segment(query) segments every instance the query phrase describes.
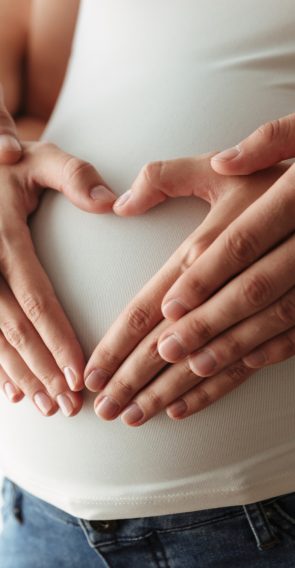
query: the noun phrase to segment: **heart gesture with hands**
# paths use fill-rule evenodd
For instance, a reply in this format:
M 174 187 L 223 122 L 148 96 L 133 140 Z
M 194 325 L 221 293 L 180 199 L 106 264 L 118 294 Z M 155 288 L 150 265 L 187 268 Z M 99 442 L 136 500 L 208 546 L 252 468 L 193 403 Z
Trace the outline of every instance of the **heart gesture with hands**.
M 182 196 L 197 196 L 209 201 L 211 209 L 204 222 L 186 239 L 160 270 L 141 290 L 116 320 L 92 354 L 85 371 L 86 387 L 99 394 L 95 401 L 95 412 L 102 418 L 110 420 L 120 416 L 125 424 L 136 426 L 143 424 L 164 408 L 169 417 L 177 419 L 187 417 L 211 404 L 239 385 L 254 373 L 257 366 L 249 356 L 257 346 L 289 333 L 295 313 L 294 271 L 295 267 L 294 237 L 290 236 L 294 222 L 292 211 L 294 192 L 291 184 L 283 189 L 286 176 L 291 177 L 291 171 L 284 164 L 247 176 L 223 176 L 213 171 L 211 164 L 212 154 L 200 156 L 152 163 L 142 169 L 130 190 L 118 199 L 114 206 L 115 213 L 122 216 L 141 214 L 166 199 Z M 278 216 L 284 216 L 284 223 L 278 223 Z
M 38 206 L 44 188 L 51 188 L 63 193 L 74 205 L 91 213 L 102 213 L 111 211 L 116 197 L 109 189 L 96 170 L 89 164 L 64 152 L 52 144 L 40 142 L 22 144 L 22 151 L 17 154 L 7 150 L 7 138 L 3 138 L 5 151 L 0 152 L 0 160 L 12 163 L 8 165 L 0 165 L 0 199 L 1 203 L 0 218 L 0 385 L 11 402 L 18 402 L 25 394 L 43 415 L 50 416 L 60 408 L 66 416 L 75 416 L 83 406 L 80 391 L 84 388 L 83 373 L 85 365 L 84 356 L 74 331 L 55 294 L 53 287 L 38 259 L 32 242 L 28 219 Z

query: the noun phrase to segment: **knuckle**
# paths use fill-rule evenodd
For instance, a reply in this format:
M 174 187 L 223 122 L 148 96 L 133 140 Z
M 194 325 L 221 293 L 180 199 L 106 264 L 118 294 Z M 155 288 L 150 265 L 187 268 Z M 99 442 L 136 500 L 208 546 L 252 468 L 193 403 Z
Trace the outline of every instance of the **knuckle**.
M 63 168 L 62 177 L 66 185 L 74 181 L 81 182 L 84 180 L 85 175 L 89 173 L 93 168 L 89 162 L 88 162 L 72 156 L 67 159 L 65 164 Z
M 163 185 L 163 180 L 164 164 L 166 163 L 160 160 L 159 161 L 155 161 L 145 164 L 142 169 L 141 173 L 144 179 L 148 184 L 153 186 L 160 190 Z
M 190 268 L 206 248 L 206 247 L 205 243 L 198 242 L 194 242 L 189 244 L 184 250 L 181 256 L 180 264 L 180 268 L 182 274 L 184 272 L 189 268 Z
M 234 231 L 229 229 L 226 233 L 225 244 L 226 252 L 230 260 L 238 263 L 243 265 L 246 263 L 251 263 L 255 258 L 257 254 L 258 245 L 254 236 L 248 232 L 245 231 L 243 232 L 235 230 Z
M 56 374 L 50 373 L 44 373 L 37 377 L 40 381 L 46 388 L 51 396 L 55 396 L 59 394 L 61 390 L 61 386 L 60 377 L 59 378 Z
M 135 388 L 124 378 L 118 378 L 115 383 L 114 387 L 120 394 L 125 399 L 129 399 L 133 397 L 135 393 Z
M 207 343 L 212 337 L 213 333 L 208 323 L 201 319 L 192 318 L 191 322 L 190 323 L 190 331 L 194 338 L 196 338 L 203 344 Z
M 121 359 L 112 352 L 107 346 L 102 344 L 99 348 L 98 358 L 101 360 L 101 363 L 98 365 L 101 366 L 108 372 L 112 373 L 118 368 L 121 363 Z
M 228 333 L 225 338 L 225 344 L 223 348 L 221 348 L 221 353 L 223 352 L 224 355 L 225 351 L 224 347 L 226 346 L 226 351 L 229 355 L 231 357 L 239 357 L 241 354 L 242 350 L 242 346 L 240 342 L 235 338 L 233 334 L 229 333 Z
M 27 342 L 28 330 L 27 326 L 24 322 L 15 320 L 15 321 L 8 320 L 1 323 L 1 329 L 5 337 L 11 346 L 15 348 L 15 349 L 19 349 L 23 347 Z
M 196 390 L 195 396 L 195 400 L 198 408 L 204 408 L 208 406 L 212 403 L 213 403 L 213 399 L 212 397 L 207 391 L 204 387 L 199 385 Z
M 150 328 L 152 316 L 151 309 L 148 305 L 138 305 L 131 308 L 128 313 L 128 325 L 130 329 L 136 332 L 145 332 Z
M 163 408 L 164 404 L 162 399 L 160 395 L 153 390 L 151 389 L 145 393 L 146 400 L 149 408 L 149 411 L 156 412 L 160 411 Z
M 258 307 L 262 305 L 268 304 L 272 298 L 273 294 L 272 286 L 269 279 L 266 275 L 258 274 L 257 275 L 247 276 L 242 277 L 242 290 L 247 303 L 251 306 Z
M 281 322 L 285 325 L 293 325 L 295 322 L 295 299 L 293 295 L 288 295 L 288 296 L 281 298 L 278 303 L 275 309 L 276 315 Z
M 188 289 L 190 293 L 191 292 L 194 299 L 196 300 L 200 300 L 205 298 L 208 294 L 208 288 L 205 284 L 201 279 L 199 275 L 192 270 L 191 270 L 189 275 L 188 276 L 186 284 L 186 289 Z
M 225 374 L 230 385 L 233 387 L 237 386 L 243 382 L 250 374 L 249 368 L 242 362 L 239 362 L 239 363 L 228 368 Z
M 47 307 L 47 303 L 45 299 L 40 296 L 35 295 L 27 293 L 24 293 L 22 300 L 22 307 L 24 311 L 27 316 L 32 322 L 32 323 L 36 323 L 39 319 L 46 311 Z
M 270 121 L 263 124 L 257 129 L 257 132 L 260 138 L 262 138 L 263 142 L 268 144 L 273 142 L 274 141 L 278 138 L 279 138 L 282 133 L 282 122 L 279 118 L 274 120 Z
M 65 353 L 65 349 L 63 345 L 59 343 L 55 343 L 54 345 L 50 346 L 50 351 L 55 359 L 62 359 Z

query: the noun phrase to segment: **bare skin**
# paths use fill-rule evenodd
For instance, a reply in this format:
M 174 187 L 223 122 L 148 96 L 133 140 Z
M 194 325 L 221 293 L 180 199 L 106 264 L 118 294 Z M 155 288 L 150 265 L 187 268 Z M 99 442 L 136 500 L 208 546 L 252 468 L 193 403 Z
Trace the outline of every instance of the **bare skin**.
M 0 0 L 0 82 L 4 88 L 6 106 L 8 111 L 15 119 L 20 139 L 35 140 L 40 137 L 55 105 L 64 77 L 71 49 L 72 42 L 79 5 L 79 0 L 49 0 Z
M 80 1 L 74 0 L 50 0 L 0 0 L 0 82 L 4 88 L 6 104 L 6 111 L 3 102 L 3 96 L 0 91 L 0 163 L 12 164 L 18 161 L 22 156 L 22 149 L 18 141 L 18 137 L 23 140 L 36 140 L 41 135 L 55 105 L 64 77 L 70 53 L 73 36 Z M 231 377 L 228 386 L 224 380 L 224 389 L 220 387 L 222 383 L 218 372 L 226 371 L 236 354 L 229 353 L 225 359 L 226 350 L 215 336 L 216 331 L 211 338 L 210 349 L 211 357 L 215 352 L 217 363 L 213 370 L 206 369 L 200 367 L 199 355 L 203 356 L 204 352 L 194 352 L 203 345 L 195 344 L 195 326 L 194 319 L 199 313 L 196 308 L 204 311 L 204 322 L 208 314 L 208 307 L 204 306 L 189 297 L 190 285 L 190 279 L 194 282 L 194 266 L 192 266 L 172 284 L 171 289 L 167 289 L 165 298 L 162 298 L 162 314 L 166 320 L 158 342 L 158 350 L 162 365 L 166 361 L 174 363 L 172 369 L 177 371 L 177 365 L 181 364 L 183 354 L 168 352 L 163 346 L 164 340 L 171 336 L 172 331 L 177 330 L 181 337 L 185 356 L 192 355 L 188 358 L 189 364 L 189 373 L 194 375 L 194 380 L 204 379 L 202 383 L 202 397 L 199 397 L 200 389 L 188 391 L 185 399 L 186 411 L 180 415 L 173 414 L 171 404 L 174 400 L 176 404 L 183 403 L 183 399 L 177 401 L 178 397 L 185 394 L 178 389 L 172 394 L 165 381 L 164 396 L 158 395 L 152 399 L 159 402 L 151 408 L 145 408 L 147 401 L 153 398 L 146 393 L 142 392 L 141 397 L 136 399 L 144 410 L 144 422 L 150 418 L 160 410 L 169 407 L 167 411 L 170 417 L 175 418 L 185 417 L 212 403 L 233 388 L 233 382 Z M 247 143 L 240 145 L 242 151 L 245 145 L 246 152 L 240 154 L 244 160 L 244 164 L 237 159 L 237 168 L 228 166 L 228 151 L 226 158 L 213 159 L 211 165 L 218 173 L 227 175 L 249 173 L 271 165 L 279 161 L 283 158 L 293 156 L 292 136 L 294 121 L 294 115 L 273 123 L 269 123 L 258 130 L 258 137 L 254 137 L 247 151 Z M 239 372 L 237 378 L 234 382 L 236 386 L 253 373 L 253 369 L 285 359 L 294 354 L 294 327 L 293 312 L 290 316 L 291 299 L 282 296 L 282 301 L 288 301 L 288 319 L 287 323 L 288 331 L 284 332 L 281 327 L 275 327 L 274 338 L 258 337 L 257 346 L 263 341 L 270 341 L 264 344 L 263 361 L 253 363 L 249 349 L 250 343 L 247 348 L 236 350 L 242 359 L 243 373 Z M 140 346 L 133 353 L 132 349 L 142 340 L 147 341 L 150 329 L 146 329 L 146 339 L 139 334 L 133 338 L 133 342 L 128 334 L 118 334 L 118 326 L 123 325 L 124 330 L 128 329 L 127 321 L 128 313 L 123 314 L 102 340 L 102 344 L 108 344 L 108 351 L 118 363 L 116 368 L 109 369 L 109 376 L 122 372 L 119 368 L 127 356 L 130 364 L 134 365 L 136 358 L 140 353 Z M 152 196 L 151 188 L 146 188 L 139 175 L 130 195 L 134 196 L 135 185 L 139 189 L 136 193 L 137 197 L 142 198 L 142 203 L 134 198 L 125 203 L 123 210 L 118 208 L 119 202 L 114 206 L 114 212 L 119 215 L 138 214 L 158 203 L 157 195 Z M 86 196 L 81 190 L 77 205 L 91 212 L 98 213 L 109 210 L 114 200 L 114 195 L 104 194 L 104 200 L 93 205 L 89 200 L 89 190 Z M 240 234 L 242 229 L 246 234 L 250 227 L 257 236 L 260 226 L 265 234 L 265 223 L 261 222 L 255 223 L 253 229 L 251 224 L 255 218 L 254 207 L 240 216 L 237 210 L 235 216 L 240 218 L 233 225 Z M 99 368 L 107 368 L 107 363 L 101 355 L 101 344 L 99 344 L 88 362 L 84 375 L 87 384 L 89 370 L 97 373 Z M 282 178 L 278 185 L 280 193 L 288 206 L 288 179 L 293 188 L 294 165 Z M 132 393 L 131 400 L 125 400 L 119 404 L 119 411 L 136 397 L 138 388 L 135 377 L 129 372 L 128 376 L 132 386 L 122 380 L 118 381 L 127 391 Z M 222 272 L 214 262 L 206 262 L 207 266 L 217 266 L 212 275 L 212 282 L 222 284 L 219 279 Z M 216 241 L 202 257 L 204 259 L 214 251 L 227 233 L 225 230 Z M 116 389 L 116 377 L 112 377 L 106 388 L 107 396 L 113 396 Z M 288 215 L 292 217 L 294 198 L 292 193 L 290 200 L 291 205 L 286 208 L 285 222 L 280 225 L 287 228 Z M 88 180 L 88 190 L 92 188 L 94 177 L 98 184 L 104 183 L 98 173 L 91 174 Z M 274 207 L 276 201 L 270 188 L 265 197 L 266 203 L 270 200 L 269 210 Z M 263 312 L 261 328 L 268 328 L 269 314 Z M 82 374 L 80 367 L 77 385 L 72 390 L 80 390 L 83 386 Z M 244 326 L 248 334 L 250 328 L 247 320 L 248 312 L 241 314 L 241 321 L 245 320 Z M 52 323 L 46 315 L 42 317 L 46 319 L 47 329 L 52 329 Z M 0 367 L 0 384 L 6 384 L 7 376 L 1 376 L 1 365 Z M 270 133 L 270 141 L 266 136 L 266 142 L 271 142 L 263 146 L 265 139 L 260 133 Z M 73 340 L 65 338 L 63 344 L 73 347 Z M 225 293 L 231 295 L 231 282 L 225 286 Z M 12 175 L 10 186 L 11 197 L 15 195 Z M 287 288 L 291 286 L 294 294 L 294 281 L 289 277 Z M 125 338 L 125 344 L 117 344 L 117 336 Z M 189 307 L 181 314 L 178 306 L 182 304 Z M 174 305 L 174 312 L 168 309 L 167 305 L 168 300 Z M 217 256 L 223 261 L 226 257 L 225 250 Z M 8 242 L 7 236 L 0 229 L 0 237 Z M 267 147 L 267 159 L 259 159 Z M 157 388 L 160 384 L 160 379 L 153 382 L 153 388 Z M 101 384 L 98 388 L 87 385 L 93 391 L 101 391 Z M 234 322 L 230 319 L 224 326 L 223 331 Z M 31 391 L 21 387 L 24 393 L 32 397 Z M 8 282 L 16 298 L 19 298 L 10 282 Z M 97 399 L 96 404 L 106 394 L 104 391 Z M 224 187 L 220 177 L 218 181 L 219 188 Z M 267 269 L 271 264 L 267 256 L 266 261 Z M 148 301 L 143 290 L 143 296 L 146 306 Z M 111 418 L 98 412 L 101 417 L 107 419 Z M 278 250 L 280 243 L 280 237 L 275 246 Z M 216 293 L 211 301 L 219 300 Z M 80 180 L 81 188 L 85 186 L 84 180 Z M 209 167 L 207 177 L 213 175 Z M 287 259 L 294 257 L 287 251 Z M 33 160 L 31 156 L 27 154 L 27 161 Z M 155 279 L 154 285 L 158 283 L 160 275 Z M 0 264 L 0 273 L 4 275 L 3 268 Z M 262 212 L 264 211 L 263 202 L 260 199 Z M 33 286 L 37 285 L 38 278 L 33 281 Z M 79 410 L 78 402 L 73 414 Z M 41 176 L 37 167 L 36 177 Z M 32 148 L 32 157 L 37 149 Z M 56 400 L 56 391 L 51 396 Z M 150 172 L 152 164 L 146 166 Z M 251 349 L 255 348 L 256 344 L 251 344 Z M 23 147 L 25 159 L 26 157 L 25 146 Z M 253 271 L 258 270 L 256 263 Z M 70 199 L 76 196 L 68 194 Z M 259 310 L 265 306 L 259 304 Z M 42 337 L 46 346 L 46 337 Z M 117 393 L 120 399 L 122 391 Z M 125 423 L 132 424 L 126 418 Z M 179 297 L 184 301 L 179 304 Z M 231 317 L 233 310 L 228 310 Z M 276 348 L 276 354 L 274 359 L 274 348 Z M 16 120 L 14 125 L 11 116 Z M 26 165 L 30 169 L 30 162 Z M 233 274 L 237 273 L 233 267 Z M 175 305 L 178 310 L 175 314 Z M 208 354 L 208 345 L 205 346 Z M 285 190 L 284 196 L 281 188 Z M 206 289 L 211 289 L 206 284 Z M 214 384 L 219 384 L 217 389 Z M 155 293 L 152 297 L 154 302 Z M 132 304 L 137 301 L 136 297 Z M 282 294 L 287 291 L 283 289 Z M 38 383 L 36 387 L 41 388 Z M 168 190 L 167 195 L 171 196 Z M 290 230 L 293 230 L 293 223 Z M 277 153 L 275 150 L 277 143 Z M 244 271 L 248 268 L 244 266 Z M 213 286 L 212 291 L 216 291 Z M 136 424 L 144 423 L 141 421 Z
M 1 360 L 0 365 L 0 386 L 11 402 L 17 402 L 26 394 L 44 416 L 50 416 L 60 408 L 66 416 L 74 416 L 82 407 L 82 398 L 79 392 L 84 387 L 83 372 L 85 364 L 81 347 L 45 273 L 36 256 L 27 222 L 29 216 L 37 207 L 41 198 L 42 188 L 47 187 L 61 191 L 76 207 L 96 214 L 110 211 L 116 196 L 107 188 L 103 179 L 91 165 L 63 152 L 53 145 L 39 142 L 20 142 L 20 140 L 37 140 L 43 131 L 57 99 L 67 66 L 79 3 L 75 0 L 56 1 L 36 0 L 0 0 L 0 83 L 0 148 L 1 209 L 0 214 L 0 286 L 1 290 L 0 325 Z

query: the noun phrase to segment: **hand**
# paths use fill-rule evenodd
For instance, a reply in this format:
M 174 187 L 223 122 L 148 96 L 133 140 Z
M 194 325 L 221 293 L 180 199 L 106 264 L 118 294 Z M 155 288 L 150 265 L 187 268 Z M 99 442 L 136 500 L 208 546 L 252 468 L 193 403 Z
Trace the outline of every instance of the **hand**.
M 3 89 L 0 83 L 0 164 L 12 164 L 18 162 L 22 155 L 22 148 L 18 138 L 15 125 L 13 119 L 5 107 Z
M 236 146 L 214 155 L 211 161 L 212 168 L 218 173 L 225 175 L 236 175 L 249 174 L 256 171 L 264 169 L 277 163 L 290 158 L 295 158 L 295 112 L 282 118 L 263 124 Z
M 133 215 L 141 213 L 169 197 L 196 195 L 211 203 L 211 210 L 204 222 L 189 236 L 158 273 L 150 280 L 125 309 L 98 345 L 87 364 L 85 371 L 86 386 L 93 391 L 103 390 L 95 401 L 95 411 L 106 420 L 116 418 L 123 410 L 122 419 L 124 423 L 135 425 L 143 424 L 165 407 L 169 416 L 174 418 L 186 417 L 213 402 L 237 386 L 253 373 L 241 360 L 243 352 L 227 353 L 229 363 L 221 366 L 227 369 L 216 373 L 210 381 L 195 374 L 189 364 L 189 360 L 181 355 L 178 362 L 161 371 L 166 364 L 158 352 L 158 339 L 170 333 L 171 323 L 163 318 L 161 307 L 163 299 L 173 284 L 190 273 L 192 267 L 198 262 L 202 264 L 189 289 L 193 299 L 197 297 L 200 304 L 215 291 L 215 262 L 219 263 L 219 281 L 225 269 L 222 258 L 216 254 L 212 262 L 203 260 L 210 251 L 244 210 L 248 211 L 259 202 L 260 197 L 286 169 L 281 166 L 247 177 L 222 177 L 213 172 L 210 166 L 210 155 L 194 158 L 186 158 L 150 164 L 142 170 L 125 198 L 120 197 L 113 208 L 116 213 L 122 215 Z M 201 307 L 205 314 L 193 327 L 193 339 L 196 334 L 201 342 L 207 343 L 210 337 L 205 325 L 207 309 L 216 326 L 226 323 L 227 314 L 222 303 L 216 304 L 216 309 L 210 308 L 210 301 L 216 302 L 217 295 Z M 269 333 L 270 329 L 258 331 L 254 321 L 246 349 L 251 350 L 251 342 L 263 341 L 263 334 Z M 226 301 L 235 305 L 237 301 L 237 292 Z M 176 309 L 181 316 L 181 305 Z M 102 406 L 97 410 L 99 401 Z M 232 341 L 229 347 L 235 347 Z M 126 408 L 131 401 L 132 405 Z
M 77 392 L 83 388 L 84 355 L 73 330 L 55 295 L 53 288 L 35 253 L 27 221 L 30 214 L 37 208 L 43 189 L 49 187 L 63 193 L 74 205 L 88 212 L 97 213 L 109 212 L 116 197 L 110 190 L 97 172 L 91 165 L 63 152 L 53 144 L 39 143 L 23 143 L 23 158 L 19 163 L 9 166 L 0 166 L 0 325 L 0 384 L 11 402 L 19 401 L 26 394 L 44 415 L 53 415 L 60 407 L 66 416 L 75 415 L 82 407 L 82 396 Z

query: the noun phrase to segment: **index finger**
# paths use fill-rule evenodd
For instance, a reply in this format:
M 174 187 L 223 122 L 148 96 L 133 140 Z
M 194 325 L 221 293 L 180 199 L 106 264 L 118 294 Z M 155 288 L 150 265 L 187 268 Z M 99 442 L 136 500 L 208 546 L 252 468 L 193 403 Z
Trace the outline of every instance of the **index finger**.
M 96 348 L 92 354 L 86 366 L 84 373 L 86 386 L 89 386 L 90 390 L 99 390 L 114 373 L 119 367 L 124 360 L 140 341 L 144 337 L 163 319 L 161 311 L 161 303 L 162 297 L 179 275 L 179 270 L 176 255 L 173 255 L 162 268 L 142 289 L 128 305 L 115 321 Z
M 233 221 L 207 249 L 177 280 L 163 299 L 162 310 L 164 316 L 175 321 L 205 301 L 231 278 L 239 273 L 263 255 L 275 245 L 284 239 L 294 231 L 294 224 L 295 194 L 294 190 L 295 178 L 295 166 L 291 166 L 268 190 Z
M 85 363 L 83 353 L 77 338 L 56 296 L 53 288 L 35 253 L 28 226 L 19 224 L 16 231 L 11 233 L 10 237 L 7 241 L 1 261 L 1 271 L 5 279 L 23 311 L 31 322 L 63 373 L 71 390 L 76 391 L 80 390 L 84 387 L 83 372 Z

